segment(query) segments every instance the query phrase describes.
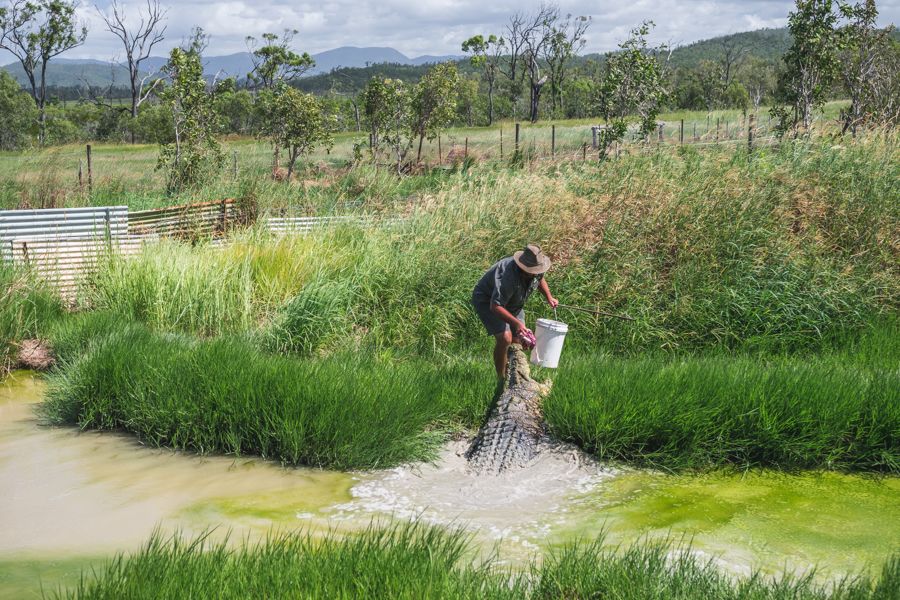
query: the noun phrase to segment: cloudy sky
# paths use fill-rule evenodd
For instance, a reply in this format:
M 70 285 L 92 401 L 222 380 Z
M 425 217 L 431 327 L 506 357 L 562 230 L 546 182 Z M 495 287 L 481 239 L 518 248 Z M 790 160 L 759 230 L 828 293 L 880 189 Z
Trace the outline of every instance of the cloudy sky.
M 195 24 L 201 26 L 212 36 L 207 54 L 214 55 L 245 51 L 244 37 L 270 31 L 279 32 L 286 28 L 298 29 L 294 49 L 313 53 L 341 46 L 390 46 L 410 56 L 426 54 L 459 54 L 462 40 L 476 33 L 501 32 L 504 23 L 513 11 L 537 8 L 541 2 L 528 0 L 326 0 L 319 2 L 296 0 L 162 0 L 168 7 L 167 40 L 153 54 L 161 54 L 181 41 Z M 564 14 L 591 15 L 592 23 L 588 33 L 587 51 L 605 51 L 613 48 L 629 29 L 643 20 L 650 19 L 656 22 L 655 40 L 683 44 L 719 35 L 767 27 L 783 26 L 793 5 L 790 0 L 561 0 L 557 3 Z M 79 13 L 90 29 L 87 44 L 69 53 L 67 57 L 110 59 L 118 52 L 115 39 L 105 32 L 93 3 L 81 2 Z M 879 0 L 882 24 L 900 23 L 900 0 Z M 145 0 L 122 0 L 131 15 Z M 109 6 L 109 0 L 99 0 L 101 10 Z

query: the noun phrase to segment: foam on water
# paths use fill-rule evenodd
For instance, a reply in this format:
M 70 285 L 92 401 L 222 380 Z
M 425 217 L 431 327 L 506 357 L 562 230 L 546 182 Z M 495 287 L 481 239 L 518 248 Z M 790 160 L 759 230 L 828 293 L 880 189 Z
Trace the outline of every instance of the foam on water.
M 498 475 L 480 475 L 469 472 L 464 454 L 467 444 L 457 441 L 445 447 L 438 460 L 432 464 L 406 466 L 386 471 L 360 475 L 360 482 L 351 488 L 352 501 L 335 506 L 331 517 L 338 520 L 359 519 L 361 515 L 382 516 L 404 519 L 419 519 L 433 524 L 462 526 L 474 532 L 478 538 L 487 541 L 504 541 L 505 551 L 513 550 L 510 544 L 532 551 L 548 536 L 552 528 L 567 521 L 567 506 L 572 496 L 590 492 L 615 475 L 616 471 L 592 461 L 574 448 L 564 447 L 544 453 L 526 469 L 509 471 Z

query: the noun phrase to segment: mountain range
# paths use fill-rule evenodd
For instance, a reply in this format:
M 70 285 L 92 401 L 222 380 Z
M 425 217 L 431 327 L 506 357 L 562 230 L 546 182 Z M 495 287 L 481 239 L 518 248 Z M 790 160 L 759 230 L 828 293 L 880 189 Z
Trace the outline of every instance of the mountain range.
M 411 58 L 392 48 L 386 47 L 342 47 L 311 55 L 317 65 L 307 73 L 313 75 L 327 73 L 335 69 L 345 67 L 365 67 L 370 65 L 387 63 L 414 66 L 437 63 L 449 60 L 460 60 L 461 56 L 439 56 L 425 55 Z M 48 66 L 47 81 L 50 86 L 70 87 L 88 84 L 94 86 L 128 86 L 128 72 L 126 68 L 113 62 L 90 59 L 77 59 L 55 58 Z M 242 80 L 253 67 L 249 51 L 227 55 L 204 57 L 204 73 L 211 78 L 217 75 L 221 78 L 232 76 Z M 141 64 L 145 71 L 151 73 L 158 71 L 167 61 L 167 57 L 150 57 Z M 21 65 L 17 62 L 0 67 L 10 73 L 23 85 L 27 85 L 27 79 Z

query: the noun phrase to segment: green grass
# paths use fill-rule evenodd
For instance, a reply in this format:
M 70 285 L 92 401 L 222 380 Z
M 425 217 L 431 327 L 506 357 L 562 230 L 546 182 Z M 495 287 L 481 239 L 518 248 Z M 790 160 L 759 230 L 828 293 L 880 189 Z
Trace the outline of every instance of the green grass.
M 258 347 L 271 341 L 227 337 L 210 340 L 153 332 L 141 325 L 123 324 L 110 315 L 94 314 L 56 330 L 53 340 L 64 365 L 56 374 L 44 411 L 52 422 L 78 424 L 81 428 L 126 429 L 150 444 L 207 453 L 254 454 L 286 463 L 347 469 L 385 467 L 430 457 L 451 431 L 479 426 L 493 391 L 488 357 L 436 361 L 387 353 L 375 356 L 344 353 L 324 358 L 294 359 L 263 352 Z M 900 377 L 895 328 L 888 327 L 861 341 L 855 350 L 810 357 L 725 356 L 617 358 L 568 350 L 543 411 L 555 437 L 571 441 L 601 459 L 672 470 L 722 468 L 828 469 L 861 472 L 900 473 Z M 880 347 L 878 358 L 866 358 L 871 347 Z
M 617 359 L 609 357 L 566 357 L 552 394 L 544 404 L 545 416 L 557 438 L 574 442 L 599 458 L 670 470 L 731 466 L 739 468 L 772 467 L 786 470 L 823 469 L 900 473 L 900 354 L 897 350 L 898 327 L 888 327 L 873 336 L 881 344 L 881 355 L 873 364 L 854 358 L 855 353 L 837 353 L 808 358 L 740 356 Z
M 134 433 L 149 445 L 162 445 L 204 453 L 254 454 L 289 464 L 344 469 L 387 467 L 410 461 L 430 459 L 449 431 L 462 425 L 471 426 L 482 416 L 491 397 L 493 381 L 487 363 L 460 362 L 445 366 L 345 354 L 318 361 L 303 361 L 264 354 L 246 340 L 232 338 L 198 341 L 175 335 L 152 333 L 142 326 L 118 323 L 103 319 L 85 319 L 81 333 L 63 327 L 57 349 L 65 365 L 54 377 L 43 412 L 51 422 L 77 424 L 82 428 L 121 429 Z
M 865 576 L 843 580 L 830 586 L 814 583 L 813 574 L 767 578 L 760 575 L 734 579 L 692 555 L 686 546 L 642 543 L 618 550 L 604 545 L 602 539 L 589 543 L 576 544 L 554 552 L 521 573 L 502 568 L 496 559 L 473 560 L 467 536 L 460 530 L 447 531 L 417 523 L 380 528 L 373 526 L 361 534 L 341 538 L 331 535 L 319 540 L 305 534 L 277 534 L 258 544 L 246 543 L 236 548 L 200 537 L 188 542 L 176 536 L 167 540 L 156 534 L 141 550 L 130 556 L 118 556 L 74 588 L 58 590 L 57 597 L 86 599 L 215 597 L 220 599 L 262 597 L 320 598 L 549 599 L 555 598 L 678 599 L 760 599 L 773 600 L 890 599 L 900 583 L 900 560 L 895 556 L 885 563 L 878 579 Z
M 63 315 L 63 306 L 58 296 L 37 281 L 27 273 L 13 269 L 0 263 L 0 378 L 4 375 L 7 368 L 13 365 L 16 359 L 16 343 L 24 339 L 43 337 L 49 329 Z

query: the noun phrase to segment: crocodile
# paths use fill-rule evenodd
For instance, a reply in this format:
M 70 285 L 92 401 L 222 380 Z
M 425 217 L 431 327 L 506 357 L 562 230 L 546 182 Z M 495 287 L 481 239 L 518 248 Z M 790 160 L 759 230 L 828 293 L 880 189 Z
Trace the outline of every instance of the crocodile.
M 492 404 L 487 419 L 470 444 L 465 454 L 470 470 L 478 473 L 495 474 L 524 467 L 536 458 L 542 450 L 551 447 L 544 428 L 541 408 L 542 400 L 549 392 L 551 385 L 538 382 L 532 379 L 526 354 L 520 345 L 514 344 L 509 347 L 507 372 L 501 388 L 498 384 L 498 391 Z

